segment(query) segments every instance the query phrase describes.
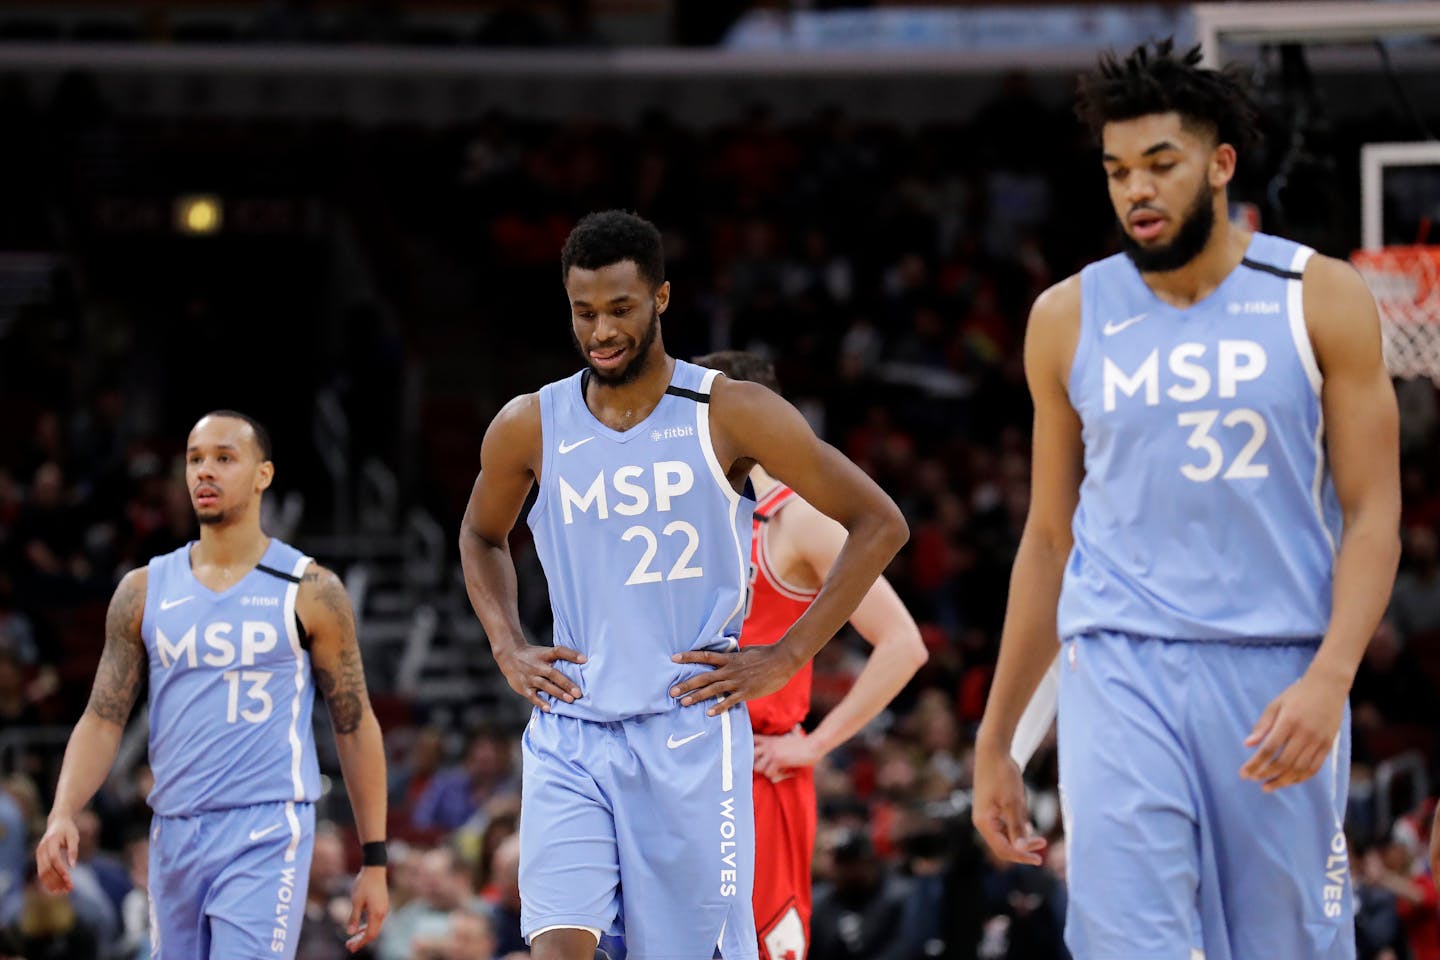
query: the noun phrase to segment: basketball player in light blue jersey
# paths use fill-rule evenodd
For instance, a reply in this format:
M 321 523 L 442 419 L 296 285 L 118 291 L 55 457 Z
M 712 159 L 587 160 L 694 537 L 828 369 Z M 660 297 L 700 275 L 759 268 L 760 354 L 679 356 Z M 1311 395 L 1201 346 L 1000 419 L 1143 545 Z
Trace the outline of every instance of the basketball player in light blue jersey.
M 1031 507 L 1013 571 L 999 662 L 978 739 L 973 819 L 997 856 L 1037 864 L 1043 841 L 1031 834 L 1022 781 L 1009 752 L 1018 717 L 1061 646 L 1059 661 L 1060 779 L 1069 853 L 1066 940 L 1076 960 L 1188 960 L 1199 946 L 1208 960 L 1330 960 L 1355 957 L 1349 862 L 1343 829 L 1349 762 L 1347 696 L 1357 665 L 1388 600 L 1398 558 L 1399 475 L 1396 400 L 1382 360 L 1376 306 L 1350 266 L 1292 242 L 1230 224 L 1226 192 L 1241 148 L 1254 137 L 1254 114 L 1239 83 L 1167 41 L 1103 60 L 1080 86 L 1079 113 L 1097 135 L 1126 250 L 1056 285 L 1035 301 L 1025 344 L 1026 371 L 1035 406 Z
M 602 931 L 623 934 L 631 960 L 711 960 L 750 960 L 758 955 L 751 900 L 753 866 L 752 737 L 744 702 L 779 689 L 845 622 L 907 537 L 905 522 L 892 501 L 858 468 L 816 437 L 794 407 L 761 385 L 734 381 L 666 354 L 659 325 L 670 298 L 659 231 L 635 214 L 611 211 L 584 217 L 568 238 L 561 257 L 574 341 L 586 365 L 581 372 L 511 401 L 489 426 L 459 542 L 469 594 L 509 685 L 535 706 L 524 737 L 520 884 L 523 930 L 535 960 L 592 960 Z M 777 643 L 737 649 L 747 583 L 753 506 L 744 479 L 757 462 L 843 526 L 849 535 L 812 607 Z M 554 621 L 554 647 L 529 644 L 518 621 L 515 572 L 506 541 L 530 490 L 539 489 L 528 519 L 549 585 Z
M 69 891 L 77 852 L 75 817 L 105 780 L 148 667 L 149 760 L 154 776 L 149 872 L 151 955 L 159 960 L 294 958 L 303 919 L 320 783 L 310 718 L 316 687 L 326 697 L 345 780 L 363 847 L 362 868 L 354 884 L 348 946 L 355 951 L 378 935 L 388 907 L 385 865 L 386 780 L 381 731 L 370 707 L 349 598 L 336 575 L 260 529 L 260 502 L 274 474 L 268 434 L 259 423 L 235 411 L 218 411 L 201 418 L 188 436 L 185 477 L 200 527 L 200 539 L 125 575 L 114 593 L 107 616 L 105 645 L 87 709 L 71 734 L 47 827 L 36 852 L 39 881 L 52 892 Z

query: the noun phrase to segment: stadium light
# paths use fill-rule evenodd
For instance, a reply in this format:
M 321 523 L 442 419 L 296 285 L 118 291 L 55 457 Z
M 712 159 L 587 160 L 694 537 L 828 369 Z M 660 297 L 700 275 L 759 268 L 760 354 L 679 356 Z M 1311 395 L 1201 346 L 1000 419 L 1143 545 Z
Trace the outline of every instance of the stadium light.
M 221 199 L 217 195 L 201 194 L 183 196 L 177 199 L 175 207 L 175 224 L 178 231 L 185 234 L 199 236 L 214 234 L 220 229 L 223 221 L 223 207 Z

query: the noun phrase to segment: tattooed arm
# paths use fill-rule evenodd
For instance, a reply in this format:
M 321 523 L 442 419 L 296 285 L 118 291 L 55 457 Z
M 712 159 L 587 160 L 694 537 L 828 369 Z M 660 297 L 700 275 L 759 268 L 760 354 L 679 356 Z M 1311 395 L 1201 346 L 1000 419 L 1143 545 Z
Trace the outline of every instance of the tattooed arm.
M 370 704 L 350 600 L 340 579 L 331 571 L 315 564 L 303 575 L 295 610 L 309 637 L 312 672 L 330 711 L 341 767 L 362 844 L 386 839 L 387 795 L 386 764 L 380 727 Z M 389 908 L 384 868 L 362 868 L 353 888 L 348 947 L 353 952 L 377 937 Z
M 114 761 L 124 729 L 135 702 L 147 663 L 141 630 L 148 578 L 147 567 L 131 571 L 121 580 L 110 602 L 105 625 L 105 643 L 87 709 L 74 728 L 66 750 L 46 831 L 35 850 L 40 883 L 53 894 L 71 890 L 70 868 L 76 863 L 78 836 L 74 819 L 104 782 Z

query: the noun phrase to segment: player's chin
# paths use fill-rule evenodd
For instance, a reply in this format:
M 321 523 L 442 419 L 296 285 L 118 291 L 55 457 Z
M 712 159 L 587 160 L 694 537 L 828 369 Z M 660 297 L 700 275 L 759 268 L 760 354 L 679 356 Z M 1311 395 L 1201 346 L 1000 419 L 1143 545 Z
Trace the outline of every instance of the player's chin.
M 202 525 L 215 525 L 221 523 L 225 518 L 225 512 L 223 508 L 213 507 L 197 508 L 195 511 L 197 522 Z

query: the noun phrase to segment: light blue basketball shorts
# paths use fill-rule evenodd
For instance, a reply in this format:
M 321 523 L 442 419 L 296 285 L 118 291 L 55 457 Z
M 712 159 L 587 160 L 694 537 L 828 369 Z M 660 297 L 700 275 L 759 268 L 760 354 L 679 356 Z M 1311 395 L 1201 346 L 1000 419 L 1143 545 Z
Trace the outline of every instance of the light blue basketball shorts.
M 1241 779 L 1238 771 L 1254 752 L 1243 743 L 1269 702 L 1302 675 L 1315 653 L 1315 645 L 1256 645 L 1172 641 L 1098 632 L 1064 642 L 1061 652 L 1058 731 L 1062 803 L 1067 831 L 1069 907 L 1064 938 L 1076 960 L 1189 960 L 1196 945 L 1203 945 L 1205 960 L 1354 960 L 1355 949 L 1350 871 L 1343 826 L 1350 758 L 1348 709 L 1335 745 L 1316 777 L 1267 795 L 1257 782 Z
M 315 814 L 313 804 L 274 802 L 182 817 L 155 816 L 152 821 L 149 860 L 152 958 L 163 960 L 294 958 L 302 924 L 314 839 Z
M 705 716 L 705 704 L 605 724 L 535 710 L 523 738 L 523 784 L 520 835 L 522 930 L 527 938 L 552 927 L 587 927 L 624 937 L 630 960 L 711 960 L 718 944 L 724 960 L 755 960 L 758 945 L 751 906 L 754 862 L 754 823 L 751 794 L 753 743 L 748 714 L 742 705 L 716 717 Z

